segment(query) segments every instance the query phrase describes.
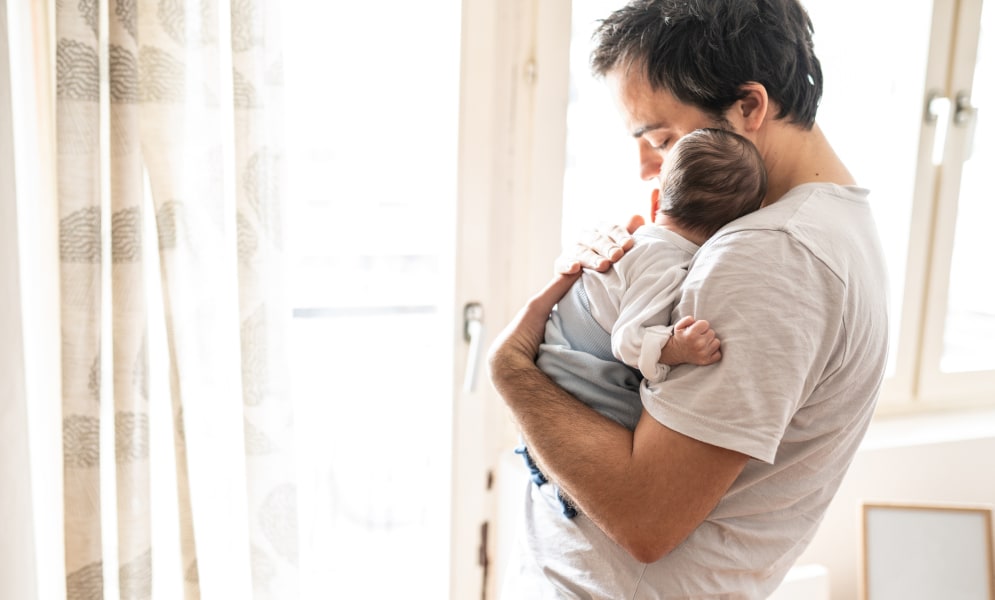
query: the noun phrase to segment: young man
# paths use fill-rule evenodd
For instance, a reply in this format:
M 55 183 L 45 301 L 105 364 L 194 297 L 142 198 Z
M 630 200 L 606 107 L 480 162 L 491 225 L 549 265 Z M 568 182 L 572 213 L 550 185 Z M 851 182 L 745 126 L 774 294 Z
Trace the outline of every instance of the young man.
M 657 178 L 672 143 L 687 133 L 706 126 L 730 129 L 751 140 L 763 156 L 769 180 L 763 208 L 738 220 L 703 245 L 692 261 L 673 320 L 692 315 L 706 318 L 723 339 L 722 360 L 711 365 L 674 367 L 653 402 L 646 402 L 634 432 L 603 417 L 552 383 L 534 364 L 549 312 L 578 275 L 561 275 L 530 301 L 494 344 L 489 359 L 493 381 L 519 425 L 530 452 L 546 475 L 568 494 L 582 514 L 563 520 L 553 486 L 529 486 L 524 515 L 523 547 L 508 575 L 506 598 L 765 598 L 773 591 L 811 539 L 869 424 L 884 371 L 887 351 L 886 276 L 868 201 L 814 121 L 823 81 L 811 40 L 811 22 L 798 0 L 638 0 L 608 17 L 599 28 L 593 66 L 612 88 L 630 134 L 637 142 L 643 178 Z M 597 239 L 575 265 L 607 267 L 602 256 L 617 257 L 630 241 L 619 235 L 617 247 Z

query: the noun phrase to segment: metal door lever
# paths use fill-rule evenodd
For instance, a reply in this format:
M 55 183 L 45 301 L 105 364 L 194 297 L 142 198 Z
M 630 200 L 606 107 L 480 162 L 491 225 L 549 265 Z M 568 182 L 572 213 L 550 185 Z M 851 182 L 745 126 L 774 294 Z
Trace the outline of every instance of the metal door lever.
M 483 308 L 481 304 L 476 302 L 466 303 L 464 310 L 464 338 L 469 344 L 463 388 L 465 392 L 473 392 L 476 388 L 477 371 L 479 367 L 482 342 L 484 336 L 483 315 Z

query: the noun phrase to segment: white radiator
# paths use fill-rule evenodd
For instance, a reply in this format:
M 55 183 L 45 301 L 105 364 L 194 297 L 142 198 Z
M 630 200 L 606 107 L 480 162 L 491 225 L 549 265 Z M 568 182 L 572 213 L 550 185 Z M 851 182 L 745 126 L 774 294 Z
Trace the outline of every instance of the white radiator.
M 829 600 L 830 596 L 829 589 L 829 578 L 828 571 L 823 565 L 797 565 L 791 569 L 778 589 L 767 600 Z

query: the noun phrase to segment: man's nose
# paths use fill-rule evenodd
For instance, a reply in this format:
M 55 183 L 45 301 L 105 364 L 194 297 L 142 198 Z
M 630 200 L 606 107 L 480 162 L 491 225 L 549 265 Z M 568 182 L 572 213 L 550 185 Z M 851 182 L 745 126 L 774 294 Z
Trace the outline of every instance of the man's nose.
M 653 148 L 643 140 L 640 140 L 639 147 L 640 173 L 641 179 L 648 181 L 658 177 L 660 174 L 663 162 L 663 158 L 659 151 Z

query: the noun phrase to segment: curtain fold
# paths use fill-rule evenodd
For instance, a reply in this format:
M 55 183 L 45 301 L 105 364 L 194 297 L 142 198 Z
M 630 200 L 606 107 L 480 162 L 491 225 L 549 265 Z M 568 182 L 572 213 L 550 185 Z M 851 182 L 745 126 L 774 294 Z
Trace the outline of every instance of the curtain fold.
M 151 598 L 153 586 L 153 521 L 159 518 L 151 490 L 150 431 L 171 431 L 173 440 L 182 589 L 185 598 L 239 597 L 291 599 L 297 597 L 297 510 L 292 413 L 283 347 L 290 314 L 284 295 L 281 202 L 281 72 L 276 2 L 263 0 L 112 0 L 105 6 L 95 0 L 56 4 L 58 185 L 62 298 L 64 490 L 67 594 L 70 599 L 103 597 L 105 553 L 116 547 L 117 585 L 121 598 Z M 150 421 L 149 319 L 165 321 L 173 426 Z M 160 272 L 164 314 L 149 314 L 144 282 L 156 266 Z M 102 498 L 112 459 L 116 493 L 113 505 Z M 113 435 L 114 457 L 100 456 L 101 440 Z M 156 239 L 142 239 L 144 219 L 154 218 Z M 106 519 L 114 522 L 116 540 L 102 539 Z M 115 507 L 112 515 L 101 515 L 101 505 Z
M 134 11 L 122 15 L 118 1 L 114 17 L 108 20 L 108 65 L 110 114 L 109 141 L 111 276 L 114 423 L 115 441 L 119 586 L 121 598 L 148 598 L 152 597 L 150 468 L 149 459 L 149 409 L 147 334 L 148 318 L 143 265 L 143 174 L 140 132 L 140 112 L 136 63 L 138 44 Z
M 213 2 L 191 3 L 138 1 L 137 31 L 140 42 L 136 59 L 141 110 L 140 131 L 142 150 L 156 224 L 165 324 L 170 363 L 170 393 L 172 408 L 183 585 L 186 599 L 201 598 L 201 566 L 218 563 L 205 527 L 212 526 L 230 534 L 230 523 L 208 501 L 232 499 L 231 473 L 221 473 L 213 482 L 210 474 L 220 457 L 233 458 L 230 420 L 239 390 L 232 357 L 232 337 L 238 333 L 225 314 L 234 312 L 230 273 L 226 273 L 226 246 L 230 228 L 225 221 L 226 166 L 223 160 L 221 89 L 217 40 L 217 5 Z M 197 507 L 194 502 L 197 485 L 214 487 Z M 225 444 L 212 456 L 208 444 Z M 232 465 L 232 473 L 242 467 Z
M 60 224 L 60 259 L 63 416 L 64 511 L 66 582 L 68 599 L 99 597 L 103 590 L 103 559 L 101 517 L 100 435 L 101 431 L 102 265 L 101 148 L 100 73 L 96 6 L 80 6 L 78 10 L 56 10 L 57 43 L 56 47 L 57 188 Z
M 288 353 L 284 338 L 290 324 L 284 272 L 277 266 L 284 264 L 284 221 L 281 201 L 283 157 L 282 87 L 283 79 L 279 16 L 272 4 L 259 0 L 235 0 L 231 6 L 231 45 L 233 60 L 234 145 L 239 269 L 239 307 L 249 511 L 254 526 L 250 528 L 253 582 L 256 598 L 296 597 L 298 555 L 297 486 L 290 467 L 295 464 L 293 448 L 293 418 L 287 366 L 283 359 Z

